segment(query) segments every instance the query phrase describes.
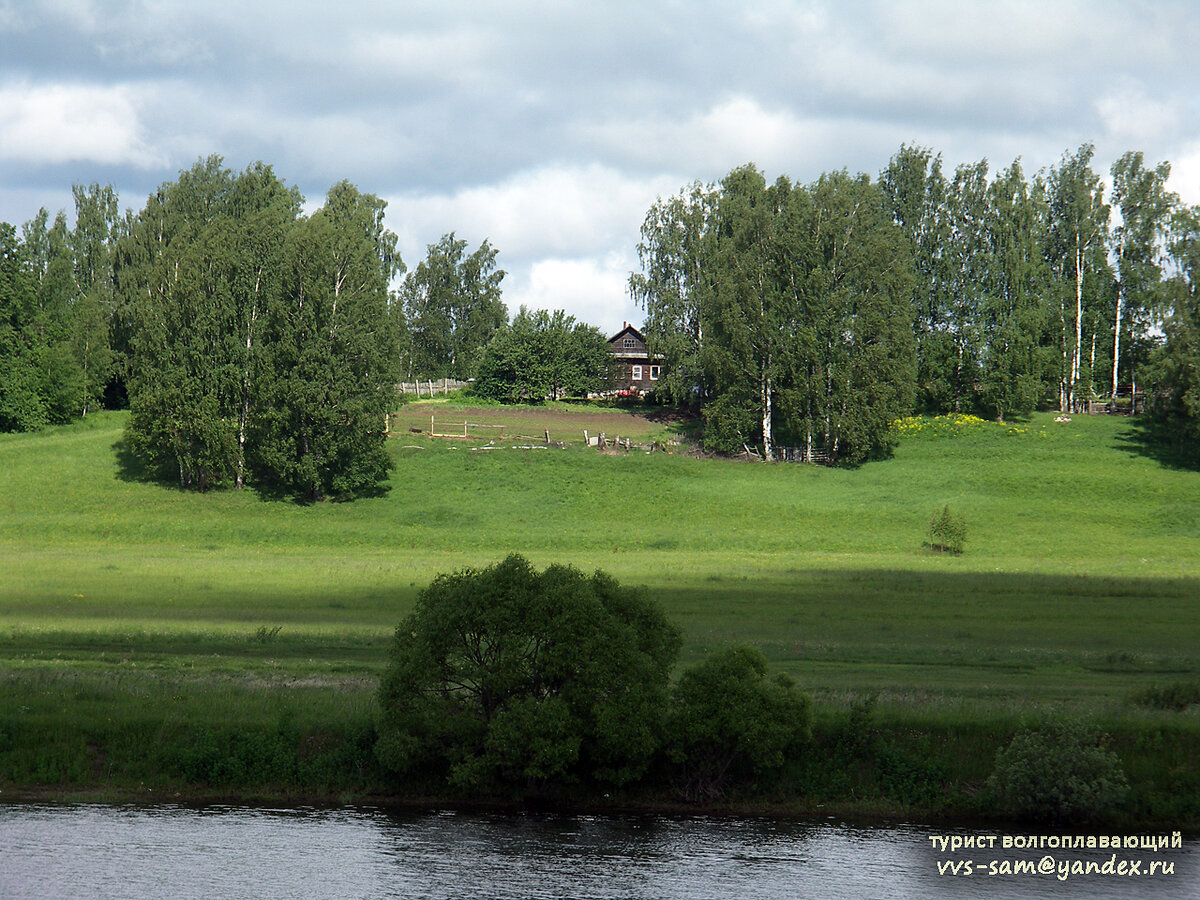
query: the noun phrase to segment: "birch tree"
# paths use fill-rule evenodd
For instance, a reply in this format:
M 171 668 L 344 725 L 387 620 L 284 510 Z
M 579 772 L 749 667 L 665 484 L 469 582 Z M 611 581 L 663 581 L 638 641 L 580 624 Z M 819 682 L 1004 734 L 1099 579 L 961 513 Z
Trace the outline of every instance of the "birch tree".
M 398 367 L 398 349 L 388 287 L 402 263 L 395 251 L 396 237 L 382 225 L 385 202 L 343 181 L 329 190 L 324 206 L 292 228 L 284 254 L 283 278 L 278 299 L 271 309 L 264 341 L 268 346 L 266 363 L 272 375 L 255 426 L 254 464 L 261 483 L 302 500 L 347 499 L 380 490 L 392 463 L 385 449 L 385 419 L 394 404 Z
M 700 351 L 704 342 L 704 326 L 701 308 L 707 287 L 708 266 L 711 260 L 716 188 L 695 182 L 667 200 L 660 198 L 649 210 L 641 228 L 641 238 L 637 250 L 642 271 L 631 275 L 628 287 L 632 298 L 645 312 L 644 330 L 650 355 L 663 359 L 662 375 L 657 389 L 671 402 L 677 404 L 703 403 L 707 393 Z
M 474 252 L 466 253 L 468 244 L 451 232 L 427 247 L 427 256 L 407 275 L 400 290 L 408 332 L 410 377 L 451 377 L 464 380 L 475 376 L 484 347 L 508 320 L 507 311 L 501 299 L 501 285 L 506 273 L 496 265 L 498 252 L 486 239 Z
M 1091 294 L 1085 298 L 1088 273 L 1102 275 L 1108 270 L 1104 254 L 1110 209 L 1103 199 L 1104 187 L 1098 175 L 1090 168 L 1095 148 L 1090 144 L 1084 144 L 1073 154 L 1065 154 L 1059 165 L 1051 168 L 1046 182 L 1049 207 L 1048 259 L 1058 281 L 1062 360 L 1059 394 L 1060 412 L 1075 411 L 1081 381 L 1085 304 L 1099 304 L 1100 280 L 1093 278 Z
M 1148 328 L 1147 315 L 1156 305 L 1162 279 L 1161 261 L 1164 251 L 1162 243 L 1168 230 L 1171 213 L 1179 199 L 1165 188 L 1170 172 L 1170 163 L 1162 162 L 1152 169 L 1145 168 L 1143 152 L 1127 152 L 1112 166 L 1113 202 L 1120 215 L 1120 222 L 1112 232 L 1112 249 L 1117 277 L 1117 289 L 1113 329 L 1111 395 L 1114 399 L 1118 391 L 1122 325 L 1127 324 L 1144 332 Z M 1134 370 L 1132 359 L 1128 370 L 1132 376 Z

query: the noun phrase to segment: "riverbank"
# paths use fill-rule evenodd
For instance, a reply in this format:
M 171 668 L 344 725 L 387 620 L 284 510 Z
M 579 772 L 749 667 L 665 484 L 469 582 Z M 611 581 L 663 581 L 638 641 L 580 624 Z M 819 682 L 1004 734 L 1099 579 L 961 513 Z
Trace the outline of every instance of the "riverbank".
M 671 771 L 662 764 L 641 784 L 618 792 L 578 787 L 526 796 L 498 791 L 494 795 L 463 794 L 393 781 L 376 762 L 371 717 L 347 717 L 339 729 L 298 722 L 285 712 L 270 724 L 240 721 L 198 723 L 183 715 L 164 722 L 146 714 L 140 722 L 76 724 L 67 721 L 9 724 L 0 736 L 0 802 L 36 801 L 81 803 L 254 804 L 284 807 L 365 805 L 402 809 L 455 808 L 473 810 L 543 809 L 563 812 L 762 816 L 872 823 L 897 822 L 955 825 L 1003 825 L 1006 820 L 985 786 L 997 754 L 1021 725 L 1017 720 L 954 722 L 867 716 L 853 712 L 818 710 L 812 741 L 794 753 L 783 768 L 708 803 L 686 803 L 670 789 Z M 1193 763 L 1200 757 L 1200 724 L 1193 718 L 1146 717 L 1104 723 L 1105 745 L 1116 754 L 1131 786 L 1128 796 L 1093 824 L 1125 828 L 1200 831 L 1200 774 Z

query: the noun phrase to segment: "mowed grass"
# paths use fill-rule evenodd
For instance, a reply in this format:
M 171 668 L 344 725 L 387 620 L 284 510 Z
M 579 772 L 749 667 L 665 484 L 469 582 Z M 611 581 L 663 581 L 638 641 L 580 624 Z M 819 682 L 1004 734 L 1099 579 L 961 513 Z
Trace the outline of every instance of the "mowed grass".
M 523 553 L 540 566 L 558 562 L 605 570 L 659 599 L 685 634 L 684 664 L 727 642 L 749 641 L 825 703 L 845 706 L 851 698 L 880 691 L 881 707 L 921 715 L 1015 715 L 1049 705 L 1105 716 L 1133 715 L 1130 694 L 1151 685 L 1200 677 L 1200 472 L 1168 468 L 1138 451 L 1134 424 L 1125 419 L 1082 416 L 1061 424 L 1042 414 L 1019 425 L 923 423 L 908 429 L 894 458 L 850 470 L 698 459 L 679 453 L 601 454 L 583 447 L 583 428 L 646 440 L 664 438 L 674 426 L 626 411 L 564 406 L 510 409 L 437 402 L 406 405 L 393 422 L 394 470 L 387 495 L 344 504 L 294 505 L 235 490 L 199 496 L 142 480 L 122 449 L 125 414 L 107 413 L 35 435 L 0 435 L 0 678 L 11 697 L 70 675 L 71 691 L 101 693 L 114 672 L 131 683 L 169 680 L 256 695 L 301 687 L 367 696 L 383 663 L 391 631 L 434 575 Z M 431 413 L 439 421 L 504 423 L 507 435 L 544 433 L 570 446 L 514 450 L 530 441 L 436 440 L 426 434 Z M 958 557 L 931 553 L 922 546 L 930 516 L 947 504 L 968 521 L 967 550 Z

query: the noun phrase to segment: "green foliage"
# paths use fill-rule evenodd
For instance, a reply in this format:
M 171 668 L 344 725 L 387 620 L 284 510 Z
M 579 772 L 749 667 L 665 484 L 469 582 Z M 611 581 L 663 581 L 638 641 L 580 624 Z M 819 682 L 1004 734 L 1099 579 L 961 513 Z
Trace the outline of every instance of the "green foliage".
M 720 452 L 741 452 L 744 445 L 762 445 L 766 458 L 773 458 L 776 443 L 802 444 L 834 462 L 853 464 L 891 452 L 890 421 L 911 409 L 915 373 L 908 296 L 911 290 L 910 253 L 900 232 L 886 215 L 881 191 L 864 176 L 853 178 L 843 172 L 826 174 L 811 186 L 794 185 L 784 177 L 769 185 L 753 165 L 732 170 L 716 188 L 692 190 L 654 207 L 647 217 L 640 251 L 644 272 L 631 278 L 631 291 L 647 310 L 647 337 L 651 351 L 667 358 L 664 392 L 677 402 L 704 401 L 705 446 Z
M 578 322 L 561 310 L 551 313 L 544 310 L 530 311 L 522 307 L 510 326 L 499 331 L 486 346 L 472 394 L 483 399 L 510 402 L 553 400 L 569 397 L 586 397 L 588 393 L 600 391 L 608 385 L 611 356 L 605 337 L 595 328 Z
M 932 550 L 961 554 L 965 548 L 967 528 L 965 520 L 961 515 L 955 516 L 947 504 L 940 513 L 935 513 L 931 519 L 928 530 L 928 544 Z
M 392 464 L 386 451 L 385 416 L 394 404 L 397 357 L 396 337 L 388 308 L 388 284 L 395 271 L 394 236 L 382 226 L 384 202 L 343 182 L 331 188 L 325 206 L 292 229 L 282 250 L 283 270 L 279 300 L 268 309 L 263 337 L 262 394 L 249 427 L 253 442 L 252 462 L 260 482 L 304 500 L 347 499 L 379 491 Z
M 387 290 L 396 269 L 395 237 L 382 226 L 384 203 L 344 182 L 331 188 L 324 206 L 307 218 L 300 217 L 301 196 L 260 163 L 235 176 L 212 156 L 158 190 L 118 244 L 116 272 L 129 332 L 131 414 L 127 435 L 129 447 L 149 470 L 177 476 L 181 487 L 203 490 L 228 484 L 241 488 L 248 480 L 303 500 L 347 499 L 379 489 L 391 464 L 384 449 L 384 417 L 393 400 L 398 350 Z
M 680 191 L 677 196 L 657 202 L 648 212 L 641 229 L 641 240 L 637 247 L 642 272 L 630 275 L 629 286 L 631 296 L 646 312 L 644 328 L 650 354 L 663 360 L 662 373 L 656 390 L 669 404 L 692 405 L 706 396 L 704 368 L 700 357 L 702 332 L 701 301 L 705 294 L 711 248 L 710 234 L 718 193 L 696 182 Z
M 378 755 L 386 766 L 399 774 L 428 773 L 444 776 L 453 787 L 541 792 L 577 780 L 624 784 L 641 776 L 658 746 L 669 674 L 681 640 L 658 607 L 599 571 L 589 577 L 570 567 L 552 566 L 539 574 L 521 556 L 512 556 L 492 567 L 440 576 L 419 595 L 414 613 L 399 626 L 380 690 L 381 723 Z
M 1178 211 L 1173 224 L 1172 256 L 1179 272 L 1166 286 L 1171 310 L 1162 327 L 1166 342 L 1154 352 L 1146 375 L 1152 386 L 1148 412 L 1166 431 L 1177 452 L 1191 462 L 1200 456 L 1200 383 L 1200 206 Z
M 668 755 L 673 765 L 676 788 L 687 800 L 714 800 L 783 765 L 788 755 L 811 736 L 811 700 L 785 675 L 767 678 L 767 660 L 760 650 L 742 644 L 717 653 L 684 672 L 673 690 L 668 732 Z
M 1200 681 L 1178 681 L 1162 686 L 1152 686 L 1137 693 L 1132 699 L 1135 704 L 1153 709 L 1181 712 L 1194 705 L 1200 706 Z
M 1128 794 L 1129 786 L 1116 754 L 1106 749 L 1097 735 L 1079 725 L 1060 721 L 1052 721 L 1041 729 L 1019 732 L 1009 745 L 998 752 L 994 769 L 986 786 L 1002 808 L 1011 815 L 1039 822 L 1070 823 L 1094 819 L 1112 810 Z
M 431 379 L 447 377 L 463 380 L 475 377 L 485 346 L 507 322 L 507 311 L 501 299 L 501 283 L 506 274 L 496 263 L 497 250 L 485 240 L 474 253 L 466 255 L 467 241 L 458 239 L 453 232 L 443 236 L 438 243 L 428 245 L 426 258 L 406 276 L 399 294 L 406 328 L 406 351 L 409 377 Z

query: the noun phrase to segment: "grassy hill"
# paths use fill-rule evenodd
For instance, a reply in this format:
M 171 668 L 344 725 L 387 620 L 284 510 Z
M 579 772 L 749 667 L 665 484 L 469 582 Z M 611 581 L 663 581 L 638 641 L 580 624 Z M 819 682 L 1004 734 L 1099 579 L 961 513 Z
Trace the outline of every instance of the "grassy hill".
M 657 597 L 685 632 L 684 664 L 729 641 L 750 641 L 815 695 L 819 709 L 845 709 L 854 698 L 879 692 L 880 714 L 918 721 L 1015 720 L 1035 709 L 1068 709 L 1109 721 L 1198 722 L 1197 715 L 1148 712 L 1130 704 L 1131 695 L 1159 683 L 1200 680 L 1200 472 L 1168 468 L 1145 452 L 1134 423 L 1120 418 L 1078 417 L 1066 424 L 1041 415 L 1015 425 L 944 419 L 907 422 L 895 458 L 850 470 L 692 458 L 684 453 L 603 454 L 583 446 L 583 428 L 649 441 L 678 427 L 631 413 L 556 405 L 541 409 L 474 408 L 446 402 L 410 404 L 394 422 L 391 450 L 397 464 L 386 496 L 343 504 L 296 505 L 232 491 L 200 495 L 145 481 L 123 449 L 124 413 L 101 413 L 78 425 L 0 438 L 0 701 L 62 728 L 87 716 L 108 716 L 132 695 L 198 719 L 288 715 L 301 722 L 370 717 L 371 693 L 391 631 L 433 575 L 521 552 L 540 566 L 556 561 L 605 570 Z M 923 548 L 930 517 L 947 504 L 967 519 L 967 548 L 960 557 Z M 506 424 L 505 441 L 430 439 L 429 415 L 440 421 Z M 541 433 L 568 446 L 547 448 L 513 435 Z

